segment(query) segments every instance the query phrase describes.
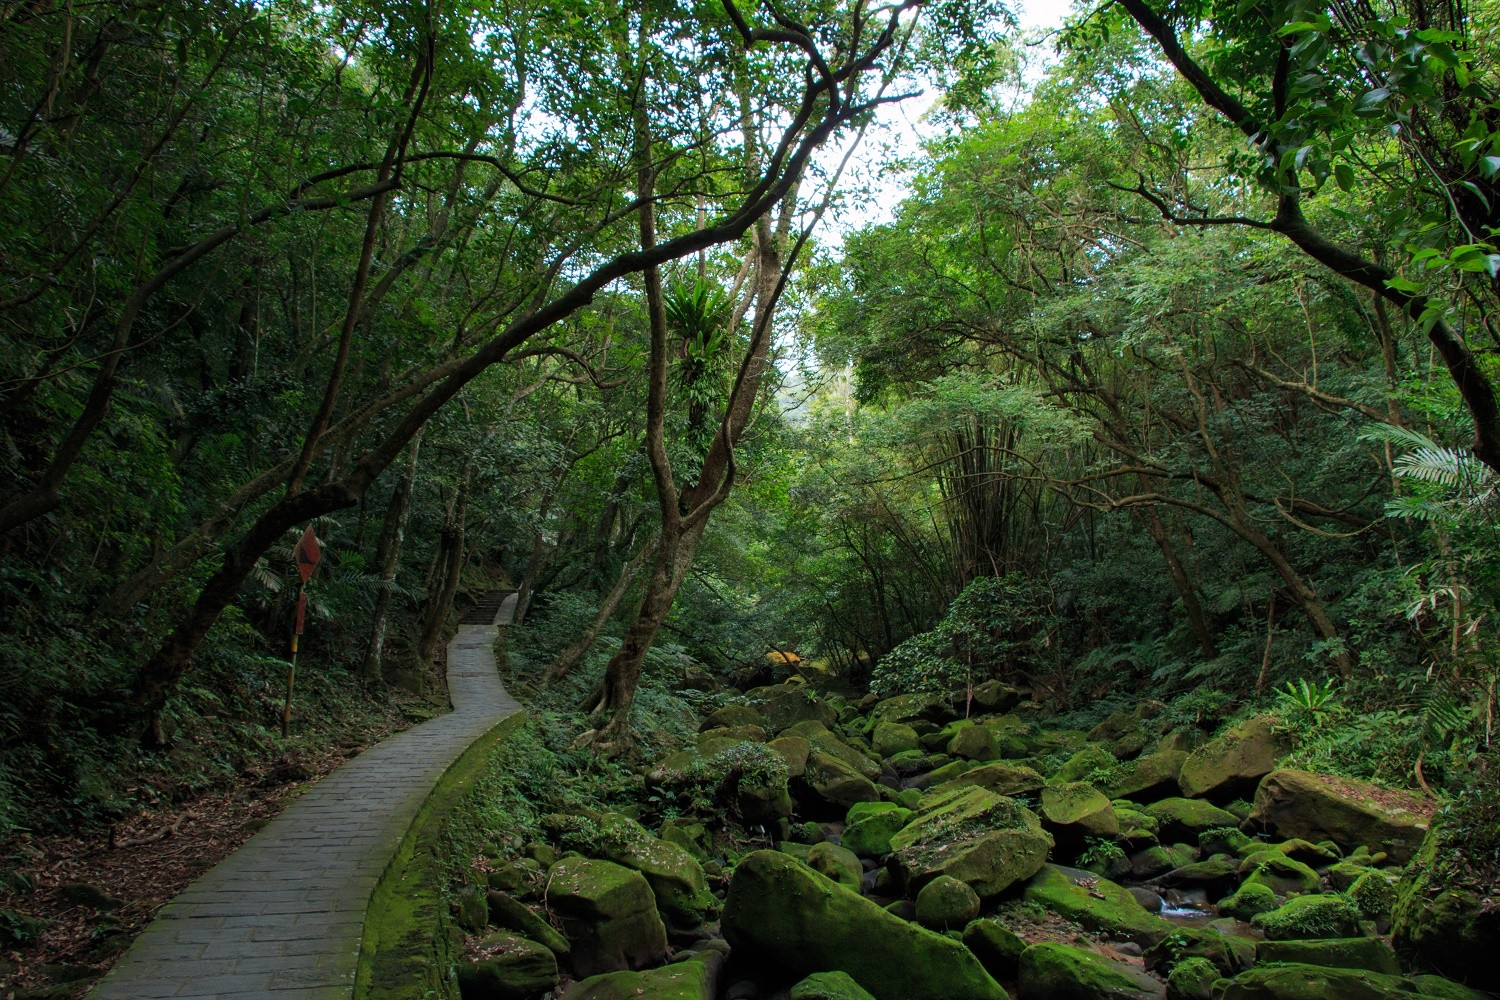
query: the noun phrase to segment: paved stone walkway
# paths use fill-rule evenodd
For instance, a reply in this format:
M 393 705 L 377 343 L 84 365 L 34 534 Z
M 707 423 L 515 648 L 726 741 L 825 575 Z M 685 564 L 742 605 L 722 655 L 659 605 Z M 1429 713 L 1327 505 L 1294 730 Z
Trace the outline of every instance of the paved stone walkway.
M 500 607 L 494 625 L 463 624 L 448 647 L 447 672 L 453 711 L 381 742 L 322 779 L 244 845 L 168 903 L 89 996 L 90 1000 L 147 1000 L 172 996 L 200 1000 L 347 1000 L 352 994 L 366 908 L 373 890 L 438 777 L 479 737 L 519 708 L 500 682 L 492 652 L 498 624 L 509 624 L 517 600 L 513 594 Z

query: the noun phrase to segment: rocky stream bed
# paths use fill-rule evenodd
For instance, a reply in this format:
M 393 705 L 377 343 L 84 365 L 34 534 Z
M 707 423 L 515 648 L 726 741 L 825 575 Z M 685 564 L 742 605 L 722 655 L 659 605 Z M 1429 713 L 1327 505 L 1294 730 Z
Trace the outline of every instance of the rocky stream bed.
M 1065 1000 L 1392 1000 L 1415 997 L 1473 998 L 1500 988 L 1500 915 L 1491 894 L 1439 884 L 1435 859 L 1444 842 L 1430 801 L 1416 794 L 1279 766 L 1290 747 L 1274 716 L 1256 717 L 1214 735 L 1189 726 L 1168 730 L 1148 706 L 1112 716 L 1089 732 L 1058 727 L 1022 692 L 991 681 L 964 697 L 909 695 L 851 703 L 789 683 L 752 689 L 704 718 L 697 742 L 654 764 L 643 787 L 668 801 L 713 801 L 717 822 L 688 811 L 649 830 L 626 811 L 585 811 L 546 817 L 547 838 L 459 892 L 455 916 L 472 936 L 459 981 L 464 1000 L 619 1000 L 641 997 L 681 1000 Z

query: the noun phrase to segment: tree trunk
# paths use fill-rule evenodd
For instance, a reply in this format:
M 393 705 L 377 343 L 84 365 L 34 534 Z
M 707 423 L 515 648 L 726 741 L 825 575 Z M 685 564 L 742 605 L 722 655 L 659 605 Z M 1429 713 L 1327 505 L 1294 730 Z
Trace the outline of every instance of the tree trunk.
M 445 554 L 442 564 L 443 569 L 436 596 L 429 605 L 425 626 L 418 652 L 418 661 L 421 666 L 434 661 L 461 578 L 464 562 L 465 528 L 469 489 L 469 473 L 466 467 L 447 523 L 443 530 L 441 547 Z
M 1200 647 L 1200 652 L 1205 659 L 1215 659 L 1218 654 L 1213 634 L 1208 624 L 1196 591 L 1154 506 L 1146 509 L 1146 529 L 1161 552 L 1174 585 L 1178 592 Z
M 610 590 L 603 600 L 593 620 L 571 644 L 551 662 L 542 675 L 541 682 L 544 687 L 560 680 L 575 667 L 592 646 L 628 589 L 641 565 L 656 549 L 656 541 L 645 544 L 622 569 Z
M 380 574 L 378 592 L 372 618 L 370 639 L 360 668 L 361 681 L 369 688 L 383 685 L 383 662 L 389 607 L 398 570 L 416 471 L 421 433 L 410 444 L 406 470 L 394 489 L 387 507 L 377 548 L 376 561 Z

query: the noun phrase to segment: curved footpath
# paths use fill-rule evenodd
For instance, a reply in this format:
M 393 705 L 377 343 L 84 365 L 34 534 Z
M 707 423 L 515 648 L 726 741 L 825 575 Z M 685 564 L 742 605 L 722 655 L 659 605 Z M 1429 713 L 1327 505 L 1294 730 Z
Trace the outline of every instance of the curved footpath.
M 167 904 L 89 996 L 90 1000 L 145 1000 L 172 996 L 200 1000 L 346 1000 L 351 997 L 369 897 L 439 777 L 472 743 L 519 708 L 500 681 L 492 652 L 498 625 L 509 624 L 517 599 L 511 594 L 485 624 L 472 624 L 475 614 L 466 615 L 447 652 L 447 678 L 453 711 L 381 742 L 322 779 L 244 845 Z

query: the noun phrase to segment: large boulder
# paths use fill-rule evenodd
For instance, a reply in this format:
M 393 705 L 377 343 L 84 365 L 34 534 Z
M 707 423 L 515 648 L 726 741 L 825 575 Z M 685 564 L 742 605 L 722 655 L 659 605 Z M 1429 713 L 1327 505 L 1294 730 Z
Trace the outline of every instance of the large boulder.
M 1268 940 L 1292 940 L 1354 937 L 1360 933 L 1358 909 L 1345 896 L 1328 894 L 1294 896 L 1274 910 L 1256 915 L 1252 921 L 1253 926 L 1262 931 Z
M 872 747 L 881 758 L 889 758 L 899 753 L 917 749 L 919 745 L 918 733 L 910 726 L 903 723 L 885 722 L 875 727 L 871 736 Z
M 976 766 L 966 762 L 961 766 L 962 774 L 931 787 L 931 792 L 940 794 L 956 788 L 974 786 L 981 787 L 1000 795 L 1013 796 L 1035 793 L 1046 783 L 1040 773 L 1030 767 L 999 762 L 984 764 Z
M 1075 853 L 1088 837 L 1111 838 L 1119 832 L 1119 822 L 1110 800 L 1091 785 L 1081 782 L 1070 782 L 1061 784 L 1049 784 L 1041 790 L 1039 811 L 1045 829 L 1052 833 L 1060 848 Z
M 860 750 L 840 739 L 830 731 L 825 730 L 804 732 L 812 748 L 839 759 L 870 779 L 878 778 L 883 772 L 882 766 Z
M 542 944 L 558 956 L 567 956 L 570 951 L 569 942 L 549 922 L 519 901 L 504 892 L 490 890 L 486 896 L 489 923 L 497 927 L 513 931 Z
M 861 857 L 880 858 L 891 852 L 891 838 L 917 815 L 914 811 L 889 802 L 864 802 L 851 806 L 845 820 L 845 827 L 842 834 L 842 845 Z
M 869 721 L 873 727 L 883 722 L 897 722 L 910 724 L 915 721 L 925 721 L 941 724 L 954 718 L 952 704 L 947 697 L 939 695 L 915 693 L 894 696 L 881 701 L 869 711 Z
M 998 920 L 990 918 L 981 918 L 973 921 L 964 928 L 963 942 L 992 976 L 998 980 L 1013 980 L 1017 972 L 1020 958 L 1028 946 L 1026 942 Z
M 981 898 L 990 898 L 1031 877 L 1045 861 L 1053 843 L 1034 813 L 1014 800 L 978 787 L 967 787 L 942 795 L 923 796 L 917 817 L 890 838 L 891 849 L 897 866 L 911 882 L 920 885 L 941 874 L 966 882 Z
M 651 887 L 642 873 L 608 861 L 566 856 L 549 869 L 547 900 L 550 907 L 562 920 L 564 931 L 572 946 L 569 962 L 579 976 L 638 968 L 660 962 L 666 956 L 666 929 L 661 919 Z
M 656 1000 L 715 1000 L 722 957 L 714 953 L 700 953 L 691 959 L 640 972 L 619 972 L 592 977 L 576 983 L 562 993 L 562 1000 L 637 1000 L 643 996 Z
M 854 979 L 844 972 L 830 972 L 814 973 L 793 986 L 790 991 L 789 1000 L 873 1000 L 870 993 L 862 988 Z
M 556 986 L 559 976 L 556 959 L 552 951 L 540 944 L 508 932 L 497 932 L 488 935 L 481 941 L 478 950 L 481 957 L 474 961 L 457 965 L 456 971 L 462 1000 L 535 1000 Z
M 1277 964 L 1257 967 L 1239 975 L 1229 983 L 1220 996 L 1221 1000 L 1413 1000 L 1419 993 L 1417 985 L 1410 979 L 1367 971 L 1294 964 Z
M 1120 762 L 1108 750 L 1095 744 L 1090 744 L 1077 752 L 1047 779 L 1049 784 L 1059 784 L 1073 782 L 1105 783 L 1113 775 Z
M 1177 779 L 1183 795 L 1191 798 L 1212 797 L 1225 799 L 1234 798 L 1276 767 L 1277 759 L 1289 749 L 1286 738 L 1275 730 L 1273 717 L 1259 716 L 1232 727 L 1192 753 L 1183 762 Z
M 1125 798 L 1140 801 L 1151 801 L 1177 791 L 1180 772 L 1188 754 L 1183 750 L 1167 749 L 1143 755 L 1118 767 L 1101 789 L 1112 798 Z
M 652 889 L 658 909 L 669 926 L 688 929 L 701 925 L 705 919 L 716 914 L 718 902 L 709 891 L 703 869 L 697 860 L 683 847 L 656 837 L 633 819 L 616 813 L 603 813 L 597 818 L 599 836 L 592 846 L 597 856 L 641 873 Z
M 1026 886 L 1025 898 L 1088 928 L 1116 938 L 1127 939 L 1146 947 L 1156 944 L 1174 931 L 1173 924 L 1147 911 L 1128 890 L 1111 881 L 1083 871 L 1048 864 L 1043 867 Z
M 795 736 L 783 736 L 769 742 L 767 746 L 783 758 L 786 764 L 789 778 L 800 778 L 804 776 L 808 759 L 812 749 L 810 742 L 805 737 Z
M 837 723 L 837 711 L 799 684 L 776 684 L 753 689 L 745 694 L 745 701 L 764 716 L 764 728 L 778 733 L 800 722 L 815 721 L 829 727 Z
M 1263 941 L 1257 949 L 1257 961 L 1267 963 L 1296 963 L 1336 968 L 1361 969 L 1397 976 L 1402 972 L 1397 956 L 1390 946 L 1378 938 L 1357 937 L 1335 939 Z
M 903 919 L 776 851 L 755 851 L 741 860 L 732 874 L 721 926 L 739 962 L 777 972 L 793 982 L 816 972 L 844 971 L 878 1000 L 906 1000 L 916 996 L 932 1000 L 1005 1000 L 1005 993 L 962 944 Z
M 701 731 L 705 732 L 717 729 L 742 726 L 754 726 L 764 730 L 767 724 L 766 716 L 760 711 L 745 704 L 731 703 L 716 710 L 705 719 L 701 726 Z
M 882 795 L 872 780 L 853 766 L 837 757 L 815 748 L 808 757 L 803 781 L 812 794 L 810 801 L 799 798 L 805 809 L 832 818 L 844 815 L 854 803 L 879 801 Z
M 958 730 L 947 743 L 946 752 L 954 757 L 975 762 L 993 761 L 1000 756 L 993 734 L 987 727 L 971 725 Z
M 1331 840 L 1347 851 L 1362 845 L 1373 852 L 1385 851 L 1394 863 L 1404 863 L 1416 853 L 1430 825 L 1433 807 L 1415 794 L 1387 789 L 1367 782 L 1292 769 L 1279 769 L 1267 775 L 1258 786 L 1249 820 L 1276 829 L 1282 836 L 1314 842 Z
M 809 867 L 852 891 L 859 891 L 862 883 L 863 869 L 858 857 L 845 847 L 825 841 L 811 846 L 804 861 Z
M 1274 851 L 1254 854 L 1242 863 L 1242 871 L 1248 872 L 1241 888 L 1253 886 L 1263 886 L 1279 896 L 1317 893 L 1321 887 L 1321 880 L 1316 871 L 1307 865 Z
M 915 903 L 917 923 L 934 930 L 947 930 L 964 927 L 978 916 L 980 908 L 980 899 L 966 883 L 946 875 L 942 875 L 928 882 L 917 894 Z
M 1463 846 L 1448 841 L 1441 826 L 1433 825 L 1399 885 L 1392 915 L 1392 940 L 1395 947 L 1421 965 L 1482 990 L 1500 993 L 1500 909 L 1488 900 L 1495 895 L 1494 880 L 1487 886 L 1457 881 L 1444 870 L 1444 863 Z
M 1158 835 L 1163 842 L 1196 842 L 1200 833 L 1206 830 L 1222 827 L 1238 827 L 1239 820 L 1235 815 L 1203 801 L 1178 797 L 1159 800 L 1146 807 L 1145 812 L 1157 820 Z
M 1021 701 L 1023 694 L 1021 690 L 1004 684 L 997 680 L 988 680 L 974 686 L 972 690 L 972 702 L 986 712 L 993 713 L 1007 713 Z
M 1165 985 L 1137 968 L 1085 949 L 1054 942 L 1043 942 L 1031 946 L 1022 954 L 1019 965 L 1018 984 L 1020 1000 L 1160 1000 L 1165 997 Z

